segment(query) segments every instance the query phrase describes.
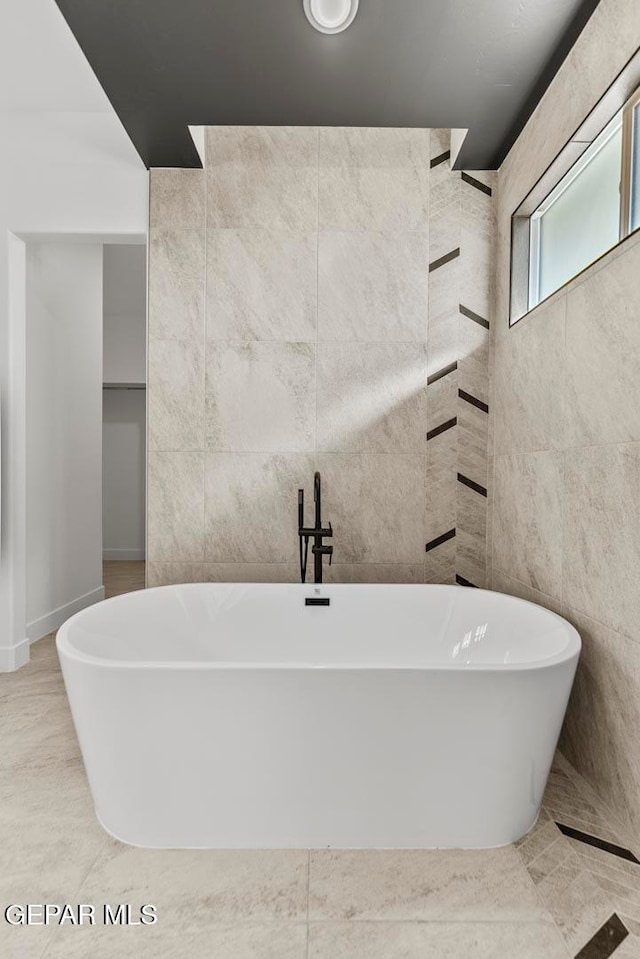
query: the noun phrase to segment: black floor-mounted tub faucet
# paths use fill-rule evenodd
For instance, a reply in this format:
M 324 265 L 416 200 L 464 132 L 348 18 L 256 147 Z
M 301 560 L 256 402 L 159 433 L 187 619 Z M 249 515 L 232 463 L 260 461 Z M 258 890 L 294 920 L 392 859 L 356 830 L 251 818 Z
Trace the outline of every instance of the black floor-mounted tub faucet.
M 333 551 L 333 546 L 324 544 L 323 539 L 333 537 L 332 525 L 329 521 L 327 528 L 323 528 L 321 514 L 321 474 L 316 470 L 314 480 L 315 525 L 312 529 L 304 526 L 304 489 L 300 488 L 298 492 L 298 528 L 300 567 L 301 583 L 306 582 L 306 575 L 309 541 L 313 539 L 312 552 L 314 559 L 314 580 L 315 584 L 323 582 L 323 557 L 327 554 L 331 566 Z

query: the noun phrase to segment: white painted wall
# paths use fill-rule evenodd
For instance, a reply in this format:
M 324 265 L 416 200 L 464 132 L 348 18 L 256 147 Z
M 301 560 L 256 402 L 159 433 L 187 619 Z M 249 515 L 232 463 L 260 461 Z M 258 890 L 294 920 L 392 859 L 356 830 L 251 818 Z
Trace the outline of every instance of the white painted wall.
M 146 397 L 144 391 L 137 390 L 105 391 L 103 410 L 103 557 L 110 560 L 142 560 L 145 554 L 145 473 Z
M 103 598 L 102 577 L 102 246 L 98 244 L 29 243 L 27 247 L 26 272 L 26 598 L 27 636 L 33 641 L 58 628 L 73 612 Z
M 0 161 L 0 393 L 2 421 L 0 579 L 0 670 L 15 669 L 29 659 L 26 633 L 25 492 L 26 461 L 24 427 L 25 371 L 25 235 L 51 234 L 92 240 L 109 234 L 122 238 L 145 238 L 147 227 L 148 174 L 53 0 L 0 0 L 0 122 L 2 133 Z
M 103 273 L 104 291 L 104 383 L 145 383 L 146 377 L 146 245 L 109 244 L 104 247 Z
M 105 559 L 140 560 L 144 558 L 145 535 L 145 448 L 146 396 L 144 390 L 105 390 L 103 396 L 103 554 Z M 105 245 L 103 265 L 104 290 L 104 383 L 146 383 L 146 246 L 121 245 Z

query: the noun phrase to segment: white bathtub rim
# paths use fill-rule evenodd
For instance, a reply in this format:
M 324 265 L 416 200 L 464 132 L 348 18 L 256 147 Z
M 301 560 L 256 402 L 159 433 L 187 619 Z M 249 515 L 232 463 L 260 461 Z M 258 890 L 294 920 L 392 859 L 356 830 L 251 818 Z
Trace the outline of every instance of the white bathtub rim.
M 101 668 L 122 669 L 167 670 L 272 671 L 393 672 L 518 672 L 550 669 L 562 663 L 577 663 L 582 647 L 581 637 L 573 625 L 564 618 L 547 608 L 518 597 L 489 590 L 474 588 L 474 595 L 502 596 L 518 605 L 532 607 L 564 628 L 568 638 L 567 646 L 557 653 L 540 660 L 512 663 L 406 663 L 380 662 L 376 663 L 358 662 L 340 664 L 278 661 L 145 660 L 119 660 L 88 653 L 78 648 L 70 639 L 68 634 L 72 626 L 80 625 L 84 618 L 95 616 L 96 610 L 106 603 L 116 603 L 133 594 L 127 593 L 112 597 L 78 612 L 69 618 L 57 631 L 56 644 L 59 656 Z M 188 583 L 150 588 L 140 592 L 150 596 L 161 591 L 180 589 L 195 590 L 223 584 Z M 354 591 L 371 588 L 371 584 L 322 584 L 330 592 L 345 590 Z M 445 589 L 468 592 L 469 587 L 447 585 Z M 310 584 L 278 584 L 303 589 L 310 590 Z M 384 590 L 386 584 L 375 584 L 376 589 Z M 263 587 L 273 584 L 233 584 L 236 585 L 257 585 Z M 406 589 L 417 589 L 419 585 L 409 584 Z M 314 595 L 320 587 L 313 586 Z M 391 584 L 395 589 L 399 584 Z

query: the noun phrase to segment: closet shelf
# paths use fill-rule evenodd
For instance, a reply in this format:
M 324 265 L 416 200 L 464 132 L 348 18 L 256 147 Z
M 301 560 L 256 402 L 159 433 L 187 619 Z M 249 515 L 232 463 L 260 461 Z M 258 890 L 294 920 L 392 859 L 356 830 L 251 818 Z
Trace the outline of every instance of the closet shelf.
M 103 383 L 103 390 L 146 390 L 146 383 Z

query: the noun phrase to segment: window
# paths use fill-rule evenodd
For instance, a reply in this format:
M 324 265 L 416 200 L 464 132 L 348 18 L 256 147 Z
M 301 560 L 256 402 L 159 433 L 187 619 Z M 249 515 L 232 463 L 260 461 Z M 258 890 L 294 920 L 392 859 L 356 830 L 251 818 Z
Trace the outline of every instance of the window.
M 622 125 L 622 116 L 620 113 L 590 146 L 533 214 L 530 219 L 530 258 L 529 307 L 530 309 L 557 289 L 618 242 L 620 235 L 620 192 Z
M 602 98 L 609 112 L 608 118 L 596 110 L 586 121 L 512 217 L 512 271 L 511 322 L 515 321 L 575 276 L 640 226 L 640 88 L 612 115 L 612 99 Z M 608 119 L 605 127 L 596 133 L 595 123 L 601 124 Z

